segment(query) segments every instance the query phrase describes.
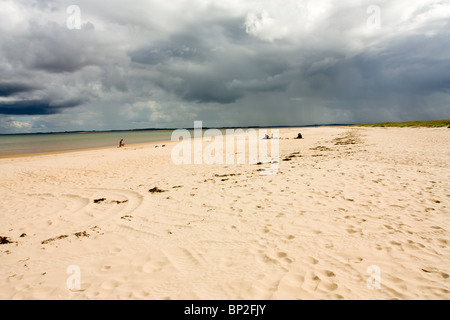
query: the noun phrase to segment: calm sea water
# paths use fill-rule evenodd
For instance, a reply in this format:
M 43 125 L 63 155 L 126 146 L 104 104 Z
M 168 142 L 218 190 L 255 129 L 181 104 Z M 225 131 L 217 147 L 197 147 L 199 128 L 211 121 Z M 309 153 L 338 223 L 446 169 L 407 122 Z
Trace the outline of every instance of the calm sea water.
M 171 140 L 172 130 L 151 130 L 147 131 L 131 131 L 109 132 L 68 133 L 44 134 L 8 135 L 0 135 L 0 156 L 6 156 L 26 154 L 50 152 L 68 151 L 104 147 L 115 147 L 119 145 L 119 141 L 123 138 L 126 145 L 130 144 L 154 142 Z M 194 131 L 190 130 L 192 137 Z

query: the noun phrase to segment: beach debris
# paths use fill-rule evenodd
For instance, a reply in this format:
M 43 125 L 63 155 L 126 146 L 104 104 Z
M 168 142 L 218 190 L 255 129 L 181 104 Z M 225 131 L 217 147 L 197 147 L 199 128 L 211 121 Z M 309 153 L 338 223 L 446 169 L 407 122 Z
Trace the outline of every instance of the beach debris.
M 314 148 L 310 148 L 310 150 L 319 151 L 331 151 L 333 150 L 325 146 L 318 146 Z
M 0 236 L 0 244 L 7 244 L 12 243 L 8 237 Z
M 104 198 L 100 198 L 98 199 L 94 199 L 93 202 L 98 204 L 99 203 L 105 202 L 108 199 Z M 112 203 L 120 204 L 128 202 L 128 200 L 121 200 L 123 201 L 117 200 L 113 200 L 109 202 Z
M 94 225 L 96 226 L 90 228 L 90 230 L 98 232 L 100 232 L 96 229 L 101 229 L 98 225 Z
M 128 200 L 118 201 L 120 200 L 114 200 L 110 202 L 115 202 L 116 204 L 120 204 L 128 202 Z
M 23 233 L 19 236 L 22 238 L 28 235 L 25 233 Z
M 293 152 L 295 153 L 291 153 L 291 154 L 284 157 L 285 158 L 281 160 L 283 161 L 290 161 L 293 159 L 291 158 L 299 157 L 303 157 L 300 154 L 300 152 Z
M 42 241 L 41 244 L 46 244 L 69 237 L 69 235 L 62 235 Z M 83 237 L 90 237 L 90 234 L 85 231 L 80 231 L 82 232 L 78 232 L 71 234 L 78 238 Z M 98 228 L 98 226 L 97 226 L 94 227 L 90 229 L 98 233 L 98 231 L 94 229 Z
M 80 232 L 74 233 L 74 234 L 77 238 L 82 237 L 89 237 L 89 234 L 85 231 Z
M 356 140 L 352 139 L 348 139 L 338 138 L 336 139 L 335 140 L 335 145 L 344 145 L 355 144 L 357 143 Z
M 123 216 L 120 218 L 128 221 L 131 221 L 131 218 L 133 218 L 133 216 L 127 215 Z
M 96 225 L 96 226 L 89 228 L 90 230 L 98 234 L 103 235 L 105 234 L 101 232 L 101 228 L 100 227 Z
M 230 176 L 238 176 L 242 174 L 240 173 L 234 174 L 236 173 L 232 173 L 230 174 L 222 174 L 224 175 L 215 174 L 214 177 L 220 177 L 222 178 Z
M 69 236 L 67 235 L 60 235 L 60 236 L 48 239 L 41 242 L 41 244 L 47 244 L 54 241 L 66 238 Z
M 261 162 L 257 162 L 256 165 L 270 164 L 274 164 L 279 162 L 276 160 L 271 160 L 265 163 Z
M 356 144 L 361 142 L 359 135 L 355 132 L 353 131 L 349 131 L 338 137 L 333 140 L 335 146 L 336 145 L 347 145 Z
M 151 193 L 160 193 L 165 192 L 168 190 L 164 190 L 157 188 L 159 187 L 155 187 L 151 189 L 149 189 L 150 194 Z

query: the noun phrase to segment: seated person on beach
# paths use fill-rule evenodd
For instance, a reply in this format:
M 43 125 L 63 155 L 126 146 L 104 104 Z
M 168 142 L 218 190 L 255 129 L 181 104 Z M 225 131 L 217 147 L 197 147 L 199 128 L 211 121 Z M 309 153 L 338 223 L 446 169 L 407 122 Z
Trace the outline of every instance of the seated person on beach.
M 123 139 L 121 139 L 119 145 L 119 147 L 124 147 L 125 145 L 123 141 Z
M 302 134 L 300 133 L 298 133 L 298 136 L 294 139 L 302 139 Z

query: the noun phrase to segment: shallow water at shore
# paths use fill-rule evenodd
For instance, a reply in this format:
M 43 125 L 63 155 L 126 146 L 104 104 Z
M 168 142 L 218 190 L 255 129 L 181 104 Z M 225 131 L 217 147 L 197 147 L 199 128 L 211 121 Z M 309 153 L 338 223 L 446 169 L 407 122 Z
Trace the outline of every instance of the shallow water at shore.
M 170 141 L 174 130 L 144 130 L 140 131 L 122 131 L 100 132 L 59 133 L 37 134 L 0 135 L 0 157 L 52 152 L 71 151 L 96 148 L 109 147 L 118 147 L 120 139 L 124 139 L 126 145 L 151 142 Z M 202 133 L 208 135 L 205 128 Z M 193 137 L 193 130 L 188 130 Z

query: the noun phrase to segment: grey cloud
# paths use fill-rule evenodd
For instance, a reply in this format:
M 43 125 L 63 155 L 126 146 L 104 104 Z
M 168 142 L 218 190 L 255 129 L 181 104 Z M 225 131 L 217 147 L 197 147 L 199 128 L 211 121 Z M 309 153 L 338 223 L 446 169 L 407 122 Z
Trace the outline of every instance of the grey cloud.
M 10 37 L 5 40 L 2 50 L 9 62 L 16 65 L 23 66 L 33 69 L 55 73 L 70 72 L 74 72 L 90 65 L 105 66 L 117 57 L 110 46 L 107 41 L 103 41 L 93 29 L 92 24 L 88 23 L 84 24 L 85 27 L 78 30 L 70 30 L 65 26 L 50 22 L 43 25 L 35 22 L 31 22 L 28 29 L 28 32 L 20 37 Z
M 0 98 L 0 113 L 7 115 L 41 115 L 34 122 L 60 128 L 65 124 L 71 129 L 93 129 L 96 124 L 104 129 L 144 127 L 177 125 L 189 126 L 195 117 L 213 125 L 292 125 L 329 122 L 380 121 L 449 116 L 450 70 L 449 20 L 428 14 L 435 6 L 423 6 L 398 28 L 395 20 L 397 7 L 388 3 L 383 4 L 381 29 L 373 33 L 363 29 L 368 17 L 365 6 L 346 2 L 341 6 L 330 3 L 330 8 L 314 17 L 316 6 L 305 2 L 299 10 L 293 1 L 282 8 L 272 1 L 261 1 L 258 5 L 234 2 L 228 6 L 222 2 L 208 1 L 200 7 L 187 2 L 176 4 L 151 0 L 138 6 L 118 1 L 79 1 L 82 18 L 82 30 L 68 30 L 65 25 L 66 7 L 74 3 L 67 1 L 21 2 L 21 10 L 43 13 L 26 21 L 28 25 L 0 34 Z M 249 13 L 266 11 L 268 19 L 257 22 L 247 34 L 246 21 Z M 123 106 L 128 106 L 129 118 L 119 112 Z M 8 30 L 1 23 L 0 30 Z M 413 17 L 422 14 L 420 19 Z
M 143 64 L 155 65 L 163 63 L 168 63 L 172 59 L 176 59 L 196 61 L 201 61 L 206 58 L 203 51 L 201 51 L 206 49 L 184 44 L 176 45 L 169 43 L 157 43 L 151 46 L 145 47 L 139 49 L 129 53 L 129 55 L 132 61 Z
M 252 50 L 246 50 L 240 46 L 236 46 L 228 42 L 223 42 L 221 47 L 217 43 L 209 44 L 191 35 L 177 35 L 162 43 L 155 42 L 152 47 L 144 47 L 128 53 L 134 63 L 144 64 L 149 72 L 149 77 L 155 85 L 187 102 L 228 104 L 236 102 L 249 91 L 253 92 L 267 90 L 283 90 L 288 86 L 279 75 L 289 70 L 289 64 L 285 61 L 287 57 L 279 56 L 270 48 L 260 53 L 257 48 Z M 221 33 L 216 36 L 222 38 Z M 248 40 L 253 43 L 253 39 Z
M 53 102 L 46 100 L 23 100 L 8 102 L 0 102 L 0 114 L 7 115 L 46 115 L 58 113 L 62 111 L 62 109 L 74 107 L 80 105 L 84 101 L 80 100 L 72 100 L 64 101 L 60 103 L 56 104 Z
M 26 83 L 16 82 L 0 82 L 0 96 L 4 97 L 8 97 L 16 95 L 16 94 L 30 92 L 39 89 L 40 87 L 36 85 Z
M 420 97 L 439 92 L 450 92 L 450 58 L 450 46 L 444 44 L 443 38 L 439 37 L 432 39 L 421 36 L 413 36 L 394 40 L 387 45 L 385 50 L 371 51 L 364 51 L 354 56 L 346 57 L 338 53 L 319 53 L 307 58 L 304 63 L 290 74 L 290 85 L 289 92 L 303 97 L 341 101 L 347 101 L 347 108 L 358 108 L 358 104 L 362 101 L 379 101 L 377 108 L 398 108 L 399 104 L 393 100 L 399 101 L 400 97 L 405 96 L 404 101 L 421 101 Z M 439 50 L 434 55 L 427 51 L 438 44 Z M 412 107 L 409 105 L 402 107 L 406 109 Z M 392 97 L 392 101 L 387 101 Z
M 204 21 L 200 20 L 189 24 L 184 31 L 171 34 L 160 39 L 154 39 L 148 43 L 128 52 L 128 54 L 132 61 L 143 64 L 155 65 L 170 62 L 170 60 L 177 59 L 196 62 L 201 62 L 210 61 L 215 58 L 214 52 L 219 49 L 224 45 L 239 43 L 248 45 L 251 43 L 260 42 L 259 40 L 249 37 L 243 26 L 243 17 L 239 18 L 231 17 L 233 18 L 223 18 L 217 21 Z

